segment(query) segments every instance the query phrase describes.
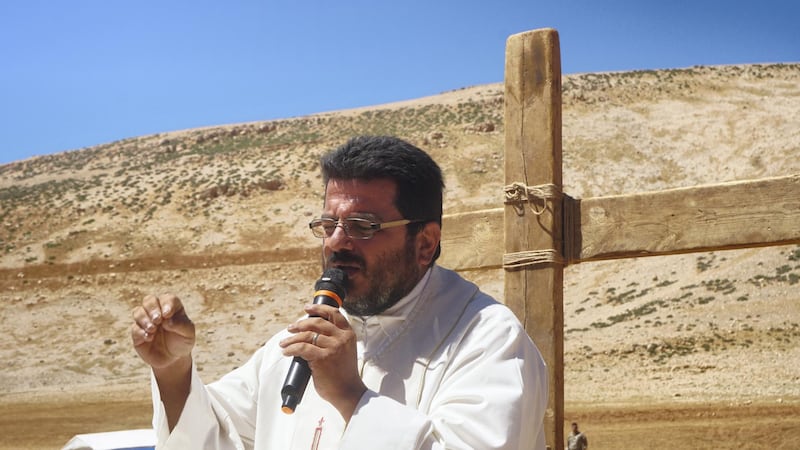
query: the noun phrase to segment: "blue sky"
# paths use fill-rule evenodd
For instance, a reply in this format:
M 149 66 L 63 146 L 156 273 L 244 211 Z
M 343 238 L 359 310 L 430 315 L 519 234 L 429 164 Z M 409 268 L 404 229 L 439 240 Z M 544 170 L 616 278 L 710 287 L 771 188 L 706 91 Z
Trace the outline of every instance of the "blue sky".
M 503 82 L 505 41 L 510 34 L 551 26 L 560 32 L 563 74 L 689 67 L 695 65 L 800 62 L 800 2 L 793 0 L 669 0 L 456 1 L 414 0 L 392 1 L 248 1 L 2 0 L 0 10 L 0 164 L 39 155 L 87 147 L 130 137 L 195 127 L 285 118 L 422 97 L 473 85 Z

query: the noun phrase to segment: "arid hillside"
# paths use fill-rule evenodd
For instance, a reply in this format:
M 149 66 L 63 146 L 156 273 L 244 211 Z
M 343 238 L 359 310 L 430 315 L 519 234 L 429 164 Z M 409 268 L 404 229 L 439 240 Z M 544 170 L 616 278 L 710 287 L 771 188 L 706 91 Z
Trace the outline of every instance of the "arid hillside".
M 0 386 L 0 403 L 21 403 L 111 391 L 146 399 L 148 372 L 130 347 L 128 332 L 130 308 L 148 292 L 172 291 L 183 297 L 200 330 L 196 357 L 203 376 L 210 381 L 246 360 L 258 345 L 297 317 L 319 272 L 318 245 L 305 226 L 320 211 L 322 188 L 316 161 L 323 152 L 357 134 L 398 134 L 430 152 L 446 173 L 445 213 L 502 207 L 503 165 L 503 85 L 492 83 L 399 103 L 274 121 L 229 125 L 144 136 L 0 166 Z M 568 410 L 600 405 L 800 404 L 800 245 L 585 264 L 568 267 L 565 275 L 566 395 Z M 564 191 L 574 197 L 593 197 L 800 173 L 800 64 L 774 64 L 569 75 L 563 78 Z M 502 299 L 503 272 L 491 270 L 464 273 Z

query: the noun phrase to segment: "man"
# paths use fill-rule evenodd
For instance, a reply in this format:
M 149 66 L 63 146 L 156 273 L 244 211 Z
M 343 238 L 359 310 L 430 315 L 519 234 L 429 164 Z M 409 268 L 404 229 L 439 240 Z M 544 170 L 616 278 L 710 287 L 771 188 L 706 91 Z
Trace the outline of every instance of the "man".
M 583 433 L 579 431 L 577 422 L 571 423 L 572 431 L 568 438 L 567 446 L 567 450 L 588 450 L 588 439 Z
M 313 233 L 322 239 L 323 269 L 337 267 L 348 273 L 343 311 L 326 305 L 308 305 L 305 316 L 271 339 L 243 366 L 205 387 L 192 363 L 191 354 L 196 332 L 179 299 L 173 295 L 147 296 L 133 312 L 132 339 L 139 356 L 152 367 L 155 427 L 160 449 L 440 449 L 544 449 L 543 417 L 547 401 L 546 369 L 540 354 L 512 312 L 455 273 L 435 265 L 440 249 L 443 180 L 439 167 L 424 151 L 393 137 L 357 137 L 321 158 L 325 196 L 322 215 L 309 224 Z M 307 360 L 313 376 L 294 415 L 281 412 L 281 386 L 294 355 Z

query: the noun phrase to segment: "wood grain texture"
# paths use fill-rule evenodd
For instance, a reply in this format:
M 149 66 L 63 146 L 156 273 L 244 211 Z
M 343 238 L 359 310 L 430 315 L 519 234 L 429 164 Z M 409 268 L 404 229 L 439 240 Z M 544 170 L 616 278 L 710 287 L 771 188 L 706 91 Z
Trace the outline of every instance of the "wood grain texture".
M 577 199 L 565 204 L 579 226 L 572 230 L 565 229 L 564 238 L 575 249 L 572 254 L 565 254 L 570 264 L 592 261 L 792 244 L 800 242 L 800 174 L 789 176 L 616 196 Z M 457 270 L 502 267 L 504 249 L 499 243 L 503 233 L 504 208 L 493 208 L 444 217 L 442 264 Z M 525 250 L 539 250 L 543 247 L 530 247 Z
M 528 186 L 552 184 L 560 189 L 562 180 L 561 133 L 561 76 L 558 32 L 550 28 L 512 35 L 507 41 L 506 52 L 505 85 L 505 185 L 521 182 Z M 547 446 L 559 449 L 563 443 L 563 266 L 549 264 L 505 271 L 505 302 L 520 319 L 541 352 L 548 367 L 549 383 L 548 407 L 544 420 Z M 517 209 L 512 205 L 506 205 L 504 212 L 505 252 L 510 253 L 536 249 L 561 249 L 561 212 L 560 201 L 551 201 L 541 215 L 533 214 L 530 208 Z

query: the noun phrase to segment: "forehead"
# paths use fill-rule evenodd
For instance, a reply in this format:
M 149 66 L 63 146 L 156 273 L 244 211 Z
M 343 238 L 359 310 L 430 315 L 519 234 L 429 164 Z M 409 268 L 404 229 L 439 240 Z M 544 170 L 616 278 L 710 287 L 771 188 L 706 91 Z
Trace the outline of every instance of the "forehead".
M 326 185 L 324 209 L 325 213 L 341 217 L 354 213 L 370 213 L 385 218 L 398 212 L 395 206 L 396 183 L 389 179 L 375 179 L 371 180 L 353 179 L 348 180 L 330 179 Z

